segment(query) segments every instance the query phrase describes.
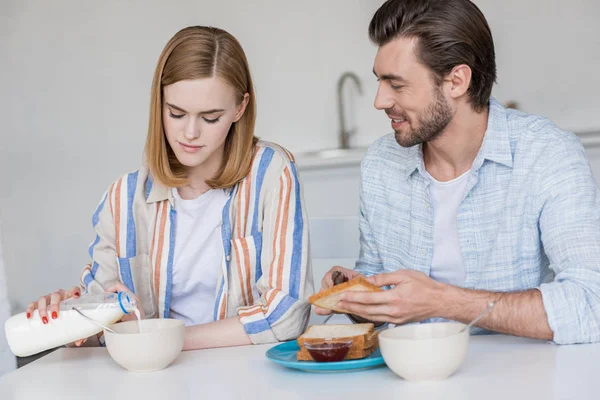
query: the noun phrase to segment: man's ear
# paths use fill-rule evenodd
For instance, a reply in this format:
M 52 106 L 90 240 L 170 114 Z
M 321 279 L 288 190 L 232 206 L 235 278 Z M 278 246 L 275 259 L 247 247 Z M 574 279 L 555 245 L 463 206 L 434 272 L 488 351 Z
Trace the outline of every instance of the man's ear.
M 450 73 L 446 77 L 445 81 L 447 88 L 447 93 L 452 99 L 456 99 L 464 95 L 468 90 L 471 84 L 472 72 L 471 68 L 467 64 L 462 64 L 454 67 Z
M 238 109 L 233 122 L 237 122 L 240 120 L 244 113 L 249 102 L 250 95 L 247 93 L 245 93 L 242 102 L 238 105 Z

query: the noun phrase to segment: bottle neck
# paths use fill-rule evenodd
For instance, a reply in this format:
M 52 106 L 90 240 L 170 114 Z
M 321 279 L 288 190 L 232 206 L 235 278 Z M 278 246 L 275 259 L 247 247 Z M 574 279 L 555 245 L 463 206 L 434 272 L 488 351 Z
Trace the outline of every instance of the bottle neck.
M 136 304 L 134 299 L 130 297 L 127 293 L 123 292 L 118 292 L 117 297 L 119 305 L 121 308 L 124 314 L 130 314 L 135 308 L 136 310 Z

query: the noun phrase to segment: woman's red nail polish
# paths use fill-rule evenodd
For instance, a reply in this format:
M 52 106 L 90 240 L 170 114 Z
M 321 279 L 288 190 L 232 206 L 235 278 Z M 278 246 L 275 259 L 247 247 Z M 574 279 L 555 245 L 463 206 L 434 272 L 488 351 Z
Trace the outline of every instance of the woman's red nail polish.
M 57 319 L 57 312 L 55 311 L 52 312 L 52 317 L 53 319 Z
M 44 316 L 42 319 L 43 324 L 47 324 L 48 323 L 48 319 L 47 316 Z
M 29 312 L 28 311 L 26 315 L 28 319 L 31 318 L 31 313 Z

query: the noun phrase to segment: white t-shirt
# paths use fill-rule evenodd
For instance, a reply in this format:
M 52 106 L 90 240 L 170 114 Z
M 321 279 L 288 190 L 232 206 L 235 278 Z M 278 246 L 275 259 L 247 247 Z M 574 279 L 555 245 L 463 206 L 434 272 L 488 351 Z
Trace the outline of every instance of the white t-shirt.
M 222 211 L 228 197 L 222 189 L 212 189 L 193 200 L 185 200 L 180 197 L 176 189 L 171 189 L 175 200 L 176 222 L 175 251 L 174 255 L 172 281 L 172 290 L 170 308 L 170 317 L 183 320 L 186 326 L 200 324 L 214 321 L 213 314 L 217 283 L 221 270 L 221 265 L 224 252 L 221 231 Z
M 457 226 L 457 211 L 465 192 L 470 170 L 458 177 L 448 182 L 439 182 L 430 175 L 431 182 L 430 186 L 430 193 L 434 211 L 434 249 L 430 275 L 433 279 L 456 286 L 463 286 L 465 282 L 465 272 Z

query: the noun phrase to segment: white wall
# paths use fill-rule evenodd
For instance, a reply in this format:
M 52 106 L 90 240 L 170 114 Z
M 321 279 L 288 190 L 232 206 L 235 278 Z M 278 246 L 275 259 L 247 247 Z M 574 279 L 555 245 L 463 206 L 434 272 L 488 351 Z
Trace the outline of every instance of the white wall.
M 502 102 L 513 100 L 518 101 L 522 110 L 530 113 L 547 116 L 563 128 L 575 131 L 600 130 L 600 77 L 598 73 L 600 65 L 600 4 L 597 0 L 473 0 L 481 9 L 490 25 L 495 42 L 498 72 L 498 82 L 493 94 Z
M 192 24 L 214 25 L 227 29 L 238 38 L 246 50 L 255 79 L 259 108 L 257 134 L 265 139 L 277 141 L 296 153 L 337 146 L 336 81 L 344 70 L 354 70 L 363 81 L 364 96 L 354 98 L 351 106 L 360 131 L 354 145 L 365 145 L 390 130 L 388 120 L 371 106 L 377 85 L 371 71 L 375 48 L 368 42 L 367 27 L 371 16 L 383 0 L 205 0 L 153 1 L 3 0 L 0 15 L 0 114 L 2 142 L 0 149 L 0 220 L 3 224 L 9 295 L 18 302 L 18 309 L 44 292 L 76 284 L 82 266 L 87 262 L 87 245 L 92 240 L 91 215 L 109 182 L 140 165 L 147 122 L 148 95 L 155 62 L 164 44 L 179 29 Z M 498 50 L 499 84 L 494 93 L 502 101 L 517 99 L 525 110 L 547 115 L 568 129 L 599 129 L 597 107 L 600 25 L 596 24 L 600 8 L 595 0 L 572 0 L 568 7 L 559 1 L 477 0 L 491 23 Z M 307 196 L 322 197 L 329 186 L 320 182 L 307 184 Z M 315 215 L 324 216 L 330 212 L 317 210 L 318 201 L 307 200 Z M 358 199 L 347 199 L 349 208 L 356 209 Z M 356 179 L 351 178 L 352 190 L 356 191 Z

